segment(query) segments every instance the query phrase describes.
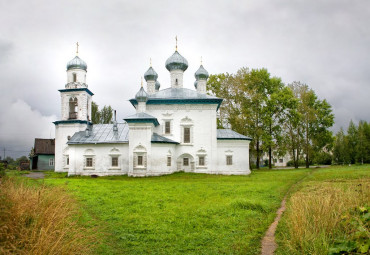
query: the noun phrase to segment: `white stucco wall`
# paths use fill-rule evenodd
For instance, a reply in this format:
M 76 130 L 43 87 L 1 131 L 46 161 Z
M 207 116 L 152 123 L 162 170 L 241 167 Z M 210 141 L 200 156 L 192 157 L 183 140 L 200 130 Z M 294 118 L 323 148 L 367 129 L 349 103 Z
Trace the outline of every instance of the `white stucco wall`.
M 245 175 L 250 174 L 249 161 L 249 141 L 245 140 L 218 140 L 218 144 L 217 153 L 218 157 L 217 164 L 218 164 L 217 171 L 218 174 L 233 175 Z M 226 158 L 227 154 L 232 156 L 232 165 L 226 165 Z

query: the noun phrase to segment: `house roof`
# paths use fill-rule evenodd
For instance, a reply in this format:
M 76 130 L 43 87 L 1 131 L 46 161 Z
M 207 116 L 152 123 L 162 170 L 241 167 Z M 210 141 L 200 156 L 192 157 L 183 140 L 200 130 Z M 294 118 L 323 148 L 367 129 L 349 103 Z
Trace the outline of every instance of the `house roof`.
M 37 155 L 43 154 L 50 155 L 54 155 L 55 153 L 55 139 L 45 139 L 35 138 L 34 149 L 34 154 Z
M 92 131 L 90 131 L 90 135 L 86 137 L 86 131 L 76 132 L 71 138 L 68 142 L 69 145 L 76 144 L 91 144 L 124 143 L 128 143 L 129 139 L 129 128 L 127 123 L 118 123 L 117 125 L 118 131 L 113 131 L 113 124 L 97 124 L 92 126 Z M 156 143 L 171 143 L 178 144 L 178 142 L 172 140 L 165 137 L 161 136 L 154 132 L 151 139 L 151 142 Z
M 230 129 L 217 129 L 217 139 L 220 140 L 252 140 L 252 139 L 246 136 L 240 134 Z
M 129 123 L 146 123 L 151 122 L 156 126 L 160 125 L 156 117 L 153 116 L 146 113 L 140 112 L 142 113 L 137 113 L 128 117 L 127 116 L 124 120 Z
M 185 88 L 168 88 L 155 93 L 150 95 L 148 95 L 148 99 L 147 104 L 217 104 L 219 107 L 223 99 L 205 94 L 200 93 L 194 90 L 189 89 Z M 136 99 L 130 99 L 131 104 L 135 106 L 135 105 L 139 104 Z

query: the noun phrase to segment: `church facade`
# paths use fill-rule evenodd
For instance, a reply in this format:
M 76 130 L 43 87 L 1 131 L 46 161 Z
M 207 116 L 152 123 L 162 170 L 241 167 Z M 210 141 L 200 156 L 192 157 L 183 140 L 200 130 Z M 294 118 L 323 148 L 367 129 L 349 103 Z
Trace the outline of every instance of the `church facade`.
M 156 176 L 173 173 L 179 171 L 214 174 L 237 175 L 246 175 L 250 173 L 249 166 L 249 144 L 251 139 L 228 129 L 217 129 L 217 111 L 223 100 L 206 94 L 206 85 L 209 74 L 201 64 L 195 75 L 195 90 L 183 88 L 183 75 L 188 67 L 188 62 L 177 50 L 167 60 L 165 65 L 170 74 L 171 80 L 170 87 L 161 90 L 157 74 L 151 65 L 145 73 L 146 91 L 142 85 L 136 96 L 129 101 L 136 110 L 136 114 L 126 117 L 122 123 L 118 123 L 115 119 L 112 124 L 91 124 L 91 105 L 93 93 L 89 90 L 86 80 L 87 66 L 85 62 L 77 56 L 67 63 L 67 83 L 63 89 L 59 90 L 61 97 L 61 119 L 55 122 L 55 172 L 68 172 L 68 175 L 126 175 L 138 177 L 147 176 Z

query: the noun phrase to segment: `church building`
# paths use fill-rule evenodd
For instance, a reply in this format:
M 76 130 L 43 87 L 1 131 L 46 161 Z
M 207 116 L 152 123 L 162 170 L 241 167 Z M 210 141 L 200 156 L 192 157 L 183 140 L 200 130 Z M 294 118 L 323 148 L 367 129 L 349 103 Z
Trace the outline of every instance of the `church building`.
M 67 83 L 64 88 L 59 90 L 61 97 L 61 119 L 55 122 L 55 172 L 68 172 L 68 175 L 125 175 L 138 177 L 163 175 L 181 171 L 198 173 L 236 175 L 246 175 L 250 173 L 249 164 L 249 144 L 251 139 L 229 129 L 217 129 L 217 112 L 223 99 L 206 94 L 206 85 L 209 75 L 202 64 L 195 73 L 194 89 L 183 88 L 184 81 L 183 76 L 188 67 L 188 61 L 178 52 L 176 46 L 176 51 L 167 59 L 165 66 L 169 72 L 171 83 L 167 88 L 161 89 L 157 74 L 151 65 L 145 73 L 146 91 L 142 85 L 135 97 L 129 100 L 136 110 L 135 114 L 125 118 L 123 122 L 117 122 L 115 118 L 112 124 L 91 124 L 91 106 L 93 94 L 86 83 L 87 66 L 85 62 L 77 56 L 67 63 Z

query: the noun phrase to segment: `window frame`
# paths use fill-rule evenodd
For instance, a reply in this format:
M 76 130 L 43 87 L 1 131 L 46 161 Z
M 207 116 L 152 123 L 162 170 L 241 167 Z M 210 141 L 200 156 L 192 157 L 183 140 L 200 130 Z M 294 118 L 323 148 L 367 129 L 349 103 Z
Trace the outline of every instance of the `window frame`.
M 184 125 L 183 131 L 184 135 L 183 136 L 183 143 L 186 144 L 191 144 L 191 127 L 185 126 Z M 188 134 L 187 133 L 186 135 L 186 130 L 188 130 Z M 186 140 L 187 137 L 188 139 Z M 188 135 L 188 137 L 186 136 Z
M 111 156 L 111 167 L 114 168 L 115 168 L 119 167 L 119 156 L 117 156 L 113 155 L 115 156 Z
M 188 157 L 184 157 L 183 160 L 183 166 L 190 166 L 189 158 Z M 185 163 L 186 161 L 186 165 Z
M 167 156 L 167 166 L 171 166 L 172 158 L 171 156 Z
M 231 155 L 226 155 L 226 165 L 231 166 L 229 165 L 233 165 L 233 156 Z
M 49 158 L 49 166 L 54 166 L 55 164 L 55 159 L 53 158 Z
M 165 121 L 164 134 L 167 135 L 171 134 L 171 121 L 169 120 L 167 120 Z
M 201 155 L 203 156 L 198 156 L 198 165 L 202 167 L 205 166 L 205 156 Z

